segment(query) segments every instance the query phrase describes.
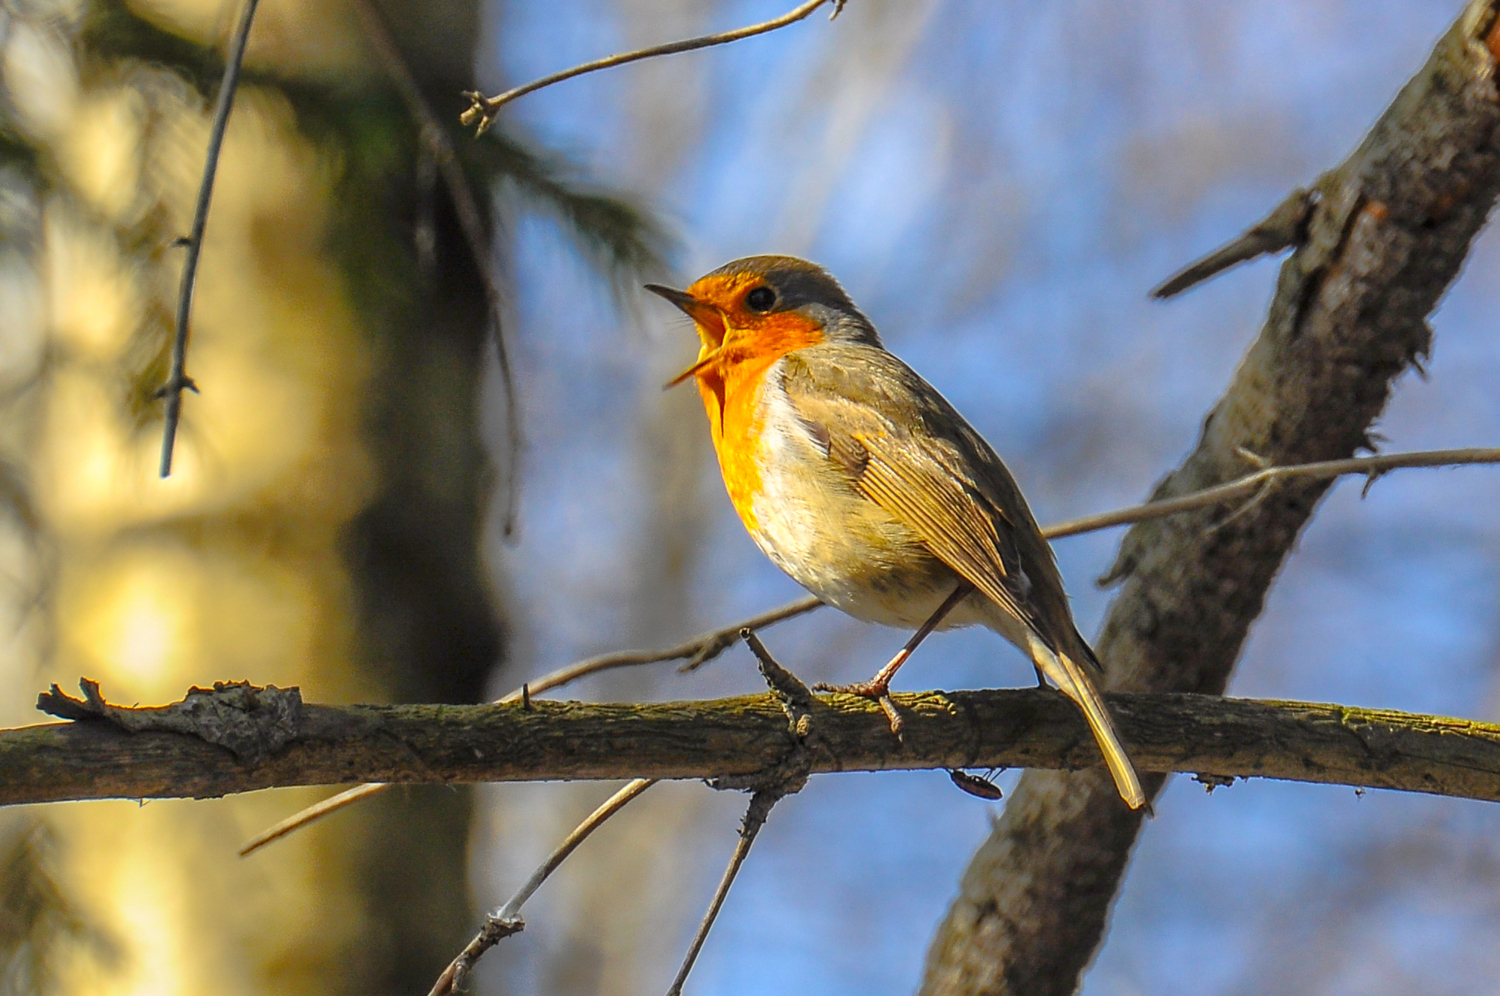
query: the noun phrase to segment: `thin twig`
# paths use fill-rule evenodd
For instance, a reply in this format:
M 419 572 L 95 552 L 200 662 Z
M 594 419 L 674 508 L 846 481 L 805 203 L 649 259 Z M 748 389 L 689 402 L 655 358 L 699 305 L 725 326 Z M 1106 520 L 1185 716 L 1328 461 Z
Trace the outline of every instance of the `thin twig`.
M 170 372 L 167 382 L 157 394 L 166 398 L 165 423 L 159 470 L 160 477 L 165 478 L 170 475 L 176 436 L 180 422 L 183 390 L 188 389 L 197 393 L 197 387 L 185 372 L 185 358 L 189 328 L 189 319 L 196 276 L 217 167 L 247 43 L 258 0 L 245 0 L 239 23 L 231 42 L 219 91 L 191 233 L 186 242 L 186 254 L 181 279 Z
M 815 735 L 811 713 L 816 703 L 812 691 L 798 678 L 779 664 L 764 646 L 751 628 L 745 627 L 740 634 L 756 658 L 762 675 L 785 715 L 792 746 L 789 755 L 749 776 L 717 777 L 708 782 L 715 789 L 737 789 L 753 791 L 741 828 L 734 852 L 666 996 L 679 996 L 687 978 L 758 833 L 775 804 L 787 795 L 800 791 L 806 784 L 810 770 L 808 744 Z
M 1500 463 L 1500 448 L 1471 448 L 1398 453 L 1305 464 L 1267 467 L 1225 484 L 1170 499 L 1142 504 L 1046 526 L 1041 531 L 1048 540 L 1146 521 L 1221 503 L 1268 489 L 1279 480 L 1297 477 L 1323 479 L 1350 474 L 1366 474 L 1371 480 L 1393 469 Z M 665 650 L 615 652 L 588 658 L 544 675 L 496 701 L 503 703 L 520 701 L 524 691 L 532 696 L 570 683 L 586 676 L 611 669 L 688 658 L 682 670 L 691 670 L 714 658 L 738 639 L 742 630 L 758 630 L 809 612 L 824 604 L 814 597 L 807 597 L 726 627 L 711 630 Z M 242 856 L 300 827 L 384 789 L 384 784 L 374 783 L 350 789 L 281 821 L 245 845 Z
M 734 644 L 745 630 L 759 630 L 813 611 L 825 604 L 813 596 L 807 596 L 742 621 L 701 633 L 677 645 L 662 650 L 613 652 L 588 658 L 529 682 L 530 694 L 534 694 L 561 686 L 584 676 L 615 668 L 686 659 L 680 670 L 685 673 L 694 670 L 714 659 Z M 505 702 L 518 700 L 520 692 L 516 690 L 498 701 Z
M 720 911 L 730 889 L 772 807 L 784 794 L 776 790 L 761 790 L 753 795 L 746 812 L 734 852 L 680 967 L 668 991 L 666 996 L 680 996 L 684 984 Z
M 635 779 L 627 784 L 600 806 L 566 838 L 532 876 L 494 915 L 497 919 L 506 919 L 518 915 L 520 908 L 571 853 L 600 825 L 655 783 L 656 779 Z
M 441 974 L 428 996 L 445 996 L 458 988 L 483 954 L 498 941 L 524 929 L 524 921 L 519 915 L 520 908 L 577 847 L 596 829 L 626 805 L 655 783 L 656 779 L 635 779 L 627 784 L 601 805 L 566 837 L 520 889 L 495 912 L 486 918 L 486 922 L 477 935 Z
M 502 536 L 514 537 L 519 496 L 520 455 L 524 447 L 517 391 L 502 319 L 503 297 L 497 281 L 484 219 L 453 144 L 425 97 L 380 12 L 370 0 L 357 0 L 355 7 L 368 40 L 417 125 L 420 139 L 442 176 L 473 263 L 483 286 L 494 332 L 507 424 L 507 451 L 501 472 L 504 478 L 505 504 L 502 519 Z
M 370 796 L 378 794 L 389 787 L 389 783 L 365 783 L 343 791 L 325 800 L 306 808 L 263 831 L 244 844 L 238 853 L 243 857 L 305 825 Z
M 429 992 L 429 996 L 446 996 L 458 990 L 464 980 L 480 957 L 501 940 L 524 929 L 524 922 L 518 918 L 508 922 L 488 917 L 477 935 L 440 975 Z
M 769 652 L 752 628 L 746 626 L 740 633 L 756 660 L 763 678 L 786 712 L 794 735 L 806 735 L 797 729 L 802 717 L 810 713 L 816 701 L 813 691 L 792 673 L 779 664 Z
M 1417 451 L 1264 468 L 1229 482 L 1174 498 L 1155 501 L 1051 525 L 1040 530 L 1050 540 L 1163 517 L 1218 504 L 1253 493 L 1266 485 L 1290 478 L 1327 479 L 1346 475 L 1359 474 L 1375 477 L 1397 468 L 1453 466 L 1500 463 L 1500 448 L 1468 448 L 1460 449 Z
M 806 597 L 732 625 L 705 632 L 675 646 L 663 650 L 614 652 L 584 659 L 532 680 L 495 701 L 499 703 L 513 703 L 568 684 L 583 677 L 612 669 L 688 658 L 682 670 L 692 670 L 716 657 L 738 640 L 742 630 L 764 628 L 811 611 L 824 604 L 815 597 Z M 344 791 L 296 813 L 257 835 L 245 844 L 239 853 L 244 856 L 293 831 L 388 788 L 387 783 L 367 783 Z
M 746 629 L 742 635 L 757 660 L 761 674 L 786 718 L 791 747 L 785 756 L 748 774 L 719 775 L 709 779 L 710 786 L 718 790 L 732 790 L 773 793 L 777 798 L 800 791 L 806 785 L 811 769 L 810 746 L 818 740 L 813 718 L 817 703 L 813 691 L 775 660 L 752 630 Z
M 520 97 L 556 83 L 584 74 L 648 58 L 669 55 L 724 44 L 776 30 L 806 18 L 816 9 L 830 2 L 834 3 L 834 17 L 842 10 L 845 0 L 808 0 L 789 12 L 772 20 L 720 33 L 650 47 L 627 53 L 620 53 L 574 67 L 536 80 L 492 97 L 486 97 L 474 90 L 463 94 L 471 100 L 471 105 L 459 118 L 465 126 L 477 124 L 476 135 L 482 135 L 494 122 L 499 108 Z

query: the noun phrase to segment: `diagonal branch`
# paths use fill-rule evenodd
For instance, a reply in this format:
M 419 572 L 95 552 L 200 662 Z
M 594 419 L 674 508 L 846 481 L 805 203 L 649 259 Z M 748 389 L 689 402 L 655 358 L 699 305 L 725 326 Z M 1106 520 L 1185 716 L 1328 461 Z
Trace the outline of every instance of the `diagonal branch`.
M 1121 525 L 1141 523 L 1194 510 L 1212 508 L 1238 498 L 1258 500 L 1256 496 L 1279 483 L 1299 479 L 1306 481 L 1331 481 L 1340 476 L 1361 475 L 1367 477 L 1367 485 L 1392 470 L 1401 468 L 1438 467 L 1500 463 L 1500 447 L 1414 451 L 1266 467 L 1225 482 L 1175 496 L 1158 495 L 1148 502 L 1043 527 L 1042 533 L 1049 540 L 1091 532 Z M 1243 460 L 1260 463 L 1261 459 L 1242 447 L 1239 454 Z
M 785 764 L 758 776 L 733 856 L 669 992 L 669 996 L 679 993 L 762 824 L 777 801 L 787 794 L 800 790 L 806 783 L 807 771 L 798 763 L 806 757 L 801 742 L 812 732 L 806 710 L 811 704 L 811 692 L 773 660 L 749 629 L 741 634 L 755 652 L 764 675 L 788 716 L 789 728 L 797 745 Z M 637 777 L 599 807 L 564 840 L 530 878 L 501 908 L 489 915 L 480 931 L 439 977 L 428 996 L 446 996 L 460 988 L 480 957 L 500 940 L 525 928 L 519 909 L 541 885 L 596 828 L 656 782 L 652 779 Z M 523 709 L 529 709 L 529 696 L 522 696 Z M 734 788 L 743 786 L 721 783 L 715 788 Z
M 832 1 L 836 18 L 846 0 L 807 0 L 785 14 L 771 20 L 724 32 L 650 47 L 632 52 L 613 55 L 546 76 L 493 97 L 486 97 L 477 92 L 466 92 L 472 104 L 460 117 L 463 125 L 474 125 L 480 136 L 491 127 L 500 108 L 513 100 L 546 87 L 584 74 L 641 60 L 725 44 L 773 31 L 805 19 L 818 8 Z
M 756 791 L 747 807 L 734 851 L 674 979 L 667 990 L 667 996 L 679 996 L 713 925 L 731 888 L 772 808 L 782 796 L 778 790 Z
M 1496 24 L 1497 0 L 1473 0 L 1348 160 L 1325 175 L 1296 251 L 1284 262 L 1266 324 L 1206 421 L 1196 450 L 1158 486 L 1152 498 L 1164 499 L 1214 486 L 1241 474 L 1244 451 L 1278 464 L 1339 460 L 1371 445 L 1369 434 L 1399 377 L 1431 349 L 1427 317 L 1459 272 L 1500 191 L 1500 101 L 1488 36 Z M 1023 777 L 991 836 L 971 860 L 955 902 L 930 946 L 922 992 L 928 996 L 1071 995 L 1104 936 L 1109 911 L 1142 821 L 1121 809 L 1106 778 L 1033 772 Z M 1206 510 L 1155 520 L 1128 532 L 1108 579 L 1123 583 L 1096 644 L 1114 689 L 1222 691 L 1276 574 L 1328 487 L 1326 481 L 1287 482 L 1228 522 L 1215 524 Z
M 227 54 L 223 77 L 219 90 L 191 233 L 185 240 L 186 255 L 182 272 L 169 377 L 157 395 L 166 398 L 165 421 L 159 469 L 160 478 L 170 476 L 177 432 L 180 423 L 183 389 L 197 391 L 197 387 L 184 371 L 192 300 L 217 167 L 258 0 L 245 0 L 240 19 Z
M 475 937 L 443 971 L 429 992 L 429 996 L 445 996 L 461 989 L 478 960 L 499 941 L 524 929 L 525 923 L 520 914 L 521 907 L 561 865 L 595 830 L 655 783 L 652 779 L 634 779 L 615 793 L 597 808 L 564 839 L 527 881 L 498 910 L 486 917 L 484 925 Z
M 1151 298 L 1164 299 L 1177 295 L 1241 263 L 1300 244 L 1306 237 L 1306 227 L 1320 194 L 1316 185 L 1313 190 L 1295 189 L 1264 219 L 1224 246 L 1182 269 L 1151 291 Z

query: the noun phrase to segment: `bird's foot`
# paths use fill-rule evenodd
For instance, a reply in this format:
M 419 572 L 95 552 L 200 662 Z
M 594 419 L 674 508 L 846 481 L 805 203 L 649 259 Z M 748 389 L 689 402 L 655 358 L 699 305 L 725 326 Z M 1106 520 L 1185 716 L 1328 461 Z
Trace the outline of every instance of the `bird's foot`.
M 877 700 L 881 698 L 889 697 L 889 682 L 872 679 L 868 681 L 842 685 L 836 685 L 823 682 L 816 683 L 813 687 L 818 691 L 848 694 Z
M 843 685 L 834 685 L 826 683 L 818 683 L 813 686 L 815 690 L 853 695 L 874 700 L 878 703 L 888 719 L 891 731 L 897 738 L 901 738 L 904 721 L 890 695 L 888 681 L 877 678 L 865 682 Z

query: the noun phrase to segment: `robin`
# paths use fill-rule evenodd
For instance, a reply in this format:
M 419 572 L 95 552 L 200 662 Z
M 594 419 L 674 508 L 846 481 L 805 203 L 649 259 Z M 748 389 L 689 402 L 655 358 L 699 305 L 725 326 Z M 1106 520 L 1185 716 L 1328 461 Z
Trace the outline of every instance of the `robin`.
M 804 260 L 783 256 L 754 256 L 727 263 L 683 290 L 646 285 L 692 318 L 702 344 L 697 361 L 667 386 L 694 378 L 702 395 L 726 490 L 750 535 L 771 560 L 820 599 L 859 619 L 916 631 L 899 653 L 866 683 L 819 687 L 877 699 L 899 735 L 900 718 L 889 696 L 890 679 L 932 631 L 982 623 L 1028 654 L 1044 686 L 1046 677 L 1082 710 L 1122 797 L 1134 809 L 1146 799 L 1097 686 L 1098 660 L 1076 627 L 1052 552 L 1008 469 L 988 444 L 931 385 L 883 346 L 876 330 L 827 271 Z

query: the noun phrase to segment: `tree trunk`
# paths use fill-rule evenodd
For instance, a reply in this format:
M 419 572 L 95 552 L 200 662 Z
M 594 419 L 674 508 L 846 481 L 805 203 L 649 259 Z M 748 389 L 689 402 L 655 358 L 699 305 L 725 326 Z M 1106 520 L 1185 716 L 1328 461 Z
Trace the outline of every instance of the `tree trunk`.
M 1432 335 L 1426 319 L 1457 274 L 1500 189 L 1492 0 L 1474 0 L 1349 159 L 1320 179 L 1295 251 L 1283 266 L 1269 317 L 1226 392 L 1208 415 L 1196 450 L 1155 489 L 1155 497 L 1169 497 L 1239 476 L 1260 460 L 1273 463 L 1336 458 L 1373 446 L 1369 430 L 1387 402 L 1394 381 L 1429 351 Z M 959 895 L 932 940 L 921 992 L 930 996 L 1072 994 L 1098 947 L 1143 817 L 1123 807 L 1108 779 L 1096 773 L 1028 772 L 963 877 Z M 1122 583 L 1096 646 L 1114 689 L 1222 692 L 1271 584 L 1328 485 L 1319 483 L 1280 487 L 1232 518 L 1208 511 L 1137 525 L 1126 537 L 1108 581 Z M 1154 796 L 1164 781 L 1154 776 L 1147 787 Z

